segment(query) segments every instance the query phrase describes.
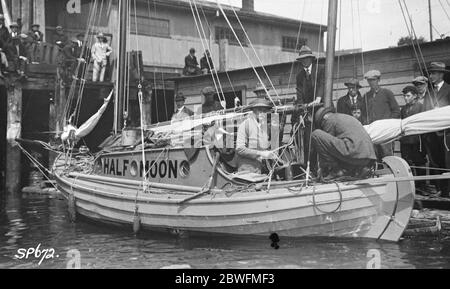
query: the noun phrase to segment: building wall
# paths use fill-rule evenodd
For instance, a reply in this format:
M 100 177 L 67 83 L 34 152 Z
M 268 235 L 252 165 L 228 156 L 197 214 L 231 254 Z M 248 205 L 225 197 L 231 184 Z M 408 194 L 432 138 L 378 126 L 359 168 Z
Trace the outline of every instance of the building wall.
M 185 8 L 167 7 L 162 4 L 144 1 L 137 3 L 136 12 L 137 17 L 141 17 L 165 20 L 169 21 L 170 36 L 164 37 L 150 36 L 149 31 L 139 31 L 139 37 L 132 33 L 128 42 L 128 50 L 143 50 L 143 59 L 144 65 L 168 68 L 180 72 L 184 65 L 184 59 L 191 47 L 196 48 L 198 61 L 201 58 L 204 50 L 191 11 Z M 282 46 L 282 36 L 288 36 L 296 38 L 299 27 L 291 24 L 285 25 L 281 19 L 279 24 L 271 21 L 241 19 L 248 34 L 261 61 L 265 65 L 294 60 L 297 54 L 291 51 L 283 51 Z M 45 0 L 46 31 L 48 41 L 52 41 L 52 36 L 57 25 L 62 25 L 70 37 L 74 37 L 78 32 L 85 32 L 91 8 L 89 0 L 81 0 L 80 13 L 69 13 L 67 6 L 68 0 Z M 95 19 L 92 23 L 94 32 L 100 31 L 109 34 L 111 44 L 115 49 L 117 30 L 117 7 L 114 1 L 99 1 L 98 10 Z M 199 9 L 206 34 L 207 42 L 211 48 L 214 64 L 219 68 L 219 47 L 215 40 L 215 26 L 229 27 L 222 16 L 218 17 L 211 9 L 203 11 Z M 229 44 L 227 52 L 227 69 L 236 69 L 250 67 L 252 62 L 255 66 L 261 65 L 248 43 L 245 50 L 252 60 L 250 64 L 240 46 Z M 319 26 L 315 30 L 305 25 L 302 29 L 301 38 L 308 38 L 307 44 L 314 50 L 323 51 L 323 32 L 319 34 Z M 136 19 L 133 15 L 130 19 L 133 33 Z M 238 22 L 233 18 L 229 18 L 235 28 L 239 27 Z M 134 8 L 132 4 L 130 14 L 134 15 Z M 207 22 L 203 17 L 205 11 Z

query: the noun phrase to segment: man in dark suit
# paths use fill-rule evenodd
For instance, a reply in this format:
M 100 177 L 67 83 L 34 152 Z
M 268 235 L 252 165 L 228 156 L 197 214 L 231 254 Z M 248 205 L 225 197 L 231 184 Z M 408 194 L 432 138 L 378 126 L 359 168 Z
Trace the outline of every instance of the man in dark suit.
M 10 33 L 8 29 L 5 25 L 5 18 L 3 14 L 0 14 L 0 48 L 1 48 L 5 51 L 11 39 Z
M 446 149 L 449 143 L 450 145 L 450 132 L 447 130 L 441 132 L 426 134 L 425 139 L 425 147 L 430 160 L 430 162 L 433 167 L 445 169 L 450 169 L 450 151 Z M 441 62 L 433 62 L 428 69 L 429 74 L 432 85 L 431 95 L 432 107 L 436 108 L 446 106 L 450 104 L 450 85 L 444 82 L 444 75 L 450 71 L 446 69 L 446 65 Z M 449 198 L 450 197 L 449 193 L 450 185 L 448 180 L 441 180 L 437 182 L 437 188 L 441 193 L 441 197 Z M 438 175 L 443 171 L 437 171 Z
M 300 70 L 296 77 L 296 96 L 297 94 L 296 104 L 314 105 L 321 103 L 324 92 L 324 83 L 325 75 L 323 67 L 317 65 L 317 59 L 310 48 L 306 46 L 302 46 L 299 52 L 299 56 L 297 60 L 300 64 Z M 317 169 L 317 161 L 316 154 L 312 149 L 310 152 L 310 140 L 312 124 L 311 120 L 305 120 L 305 128 L 297 134 L 298 144 L 303 143 L 303 163 L 306 167 L 309 161 L 311 172 L 315 173 Z M 295 124 L 300 122 L 300 114 L 295 112 L 292 116 L 292 123 Z
M 201 74 L 201 70 L 200 70 L 199 66 L 195 53 L 196 52 L 194 48 L 191 48 L 188 55 L 185 58 L 185 66 L 183 72 L 184 75 L 197 75 Z
M 348 87 L 348 93 L 344 96 L 339 99 L 337 103 L 337 113 L 347 114 L 348 115 L 352 115 L 352 111 L 354 107 L 357 107 L 362 108 L 363 99 L 359 91 L 362 87 L 357 79 L 352 78 L 352 79 L 343 84 Z M 361 116 L 362 118 L 363 116 L 363 112 Z

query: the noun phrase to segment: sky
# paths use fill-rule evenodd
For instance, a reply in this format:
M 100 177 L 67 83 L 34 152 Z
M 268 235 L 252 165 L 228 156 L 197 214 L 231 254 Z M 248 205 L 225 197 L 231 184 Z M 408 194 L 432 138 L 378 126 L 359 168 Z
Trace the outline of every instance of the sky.
M 340 25 L 336 46 L 336 50 L 361 48 L 365 51 L 389 47 L 397 45 L 397 41 L 403 36 L 409 35 L 398 0 L 341 0 Z M 255 10 L 258 11 L 309 22 L 326 24 L 328 0 L 255 0 Z M 414 28 L 418 37 L 423 36 L 426 40 L 430 39 L 428 0 L 404 0 L 412 18 Z M 450 37 L 450 0 L 430 0 L 432 8 L 433 35 L 434 39 L 439 38 L 442 33 Z M 241 7 L 242 0 L 219 0 L 221 3 Z M 217 0 L 207 0 L 213 2 Z

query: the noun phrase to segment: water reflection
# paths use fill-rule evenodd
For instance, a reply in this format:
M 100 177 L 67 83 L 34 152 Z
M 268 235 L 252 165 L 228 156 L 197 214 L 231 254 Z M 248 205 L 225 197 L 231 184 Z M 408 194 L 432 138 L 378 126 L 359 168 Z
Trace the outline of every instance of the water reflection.
M 75 224 L 70 222 L 67 215 L 65 202 L 59 198 L 32 196 L 15 197 L 11 195 L 0 200 L 0 268 L 65 268 L 68 260 L 66 253 L 73 248 L 79 250 L 81 255 L 81 267 L 86 268 L 160 268 L 165 266 L 187 264 L 193 268 L 365 268 L 371 259 L 368 255 L 369 250 L 376 249 L 380 256 L 381 268 L 450 268 L 450 239 L 441 240 L 431 237 L 423 238 L 405 239 L 398 243 L 363 240 L 313 238 L 293 239 L 282 238 L 277 251 L 271 248 L 269 238 L 207 237 L 196 237 L 180 238 L 165 234 L 146 232 L 136 237 L 131 232 L 117 229 L 80 220 Z M 44 261 L 38 267 L 39 259 L 32 258 L 19 260 L 14 257 L 20 248 L 36 248 L 40 243 L 41 249 L 53 248 L 58 256 Z

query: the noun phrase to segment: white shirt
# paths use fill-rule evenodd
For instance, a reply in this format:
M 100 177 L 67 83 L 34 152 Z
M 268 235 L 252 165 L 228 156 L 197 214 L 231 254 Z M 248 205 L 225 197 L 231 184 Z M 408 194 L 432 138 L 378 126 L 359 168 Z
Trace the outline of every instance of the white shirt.
M 434 85 L 435 89 L 439 92 L 442 87 L 444 83 L 444 81 L 442 81 L 439 83 Z
M 357 100 L 358 96 L 351 97 L 353 96 L 349 95 L 351 103 L 354 104 L 358 103 L 357 102 Z
M 310 74 L 311 74 L 312 70 L 312 64 L 308 67 L 306 67 L 304 68 L 307 73 Z

